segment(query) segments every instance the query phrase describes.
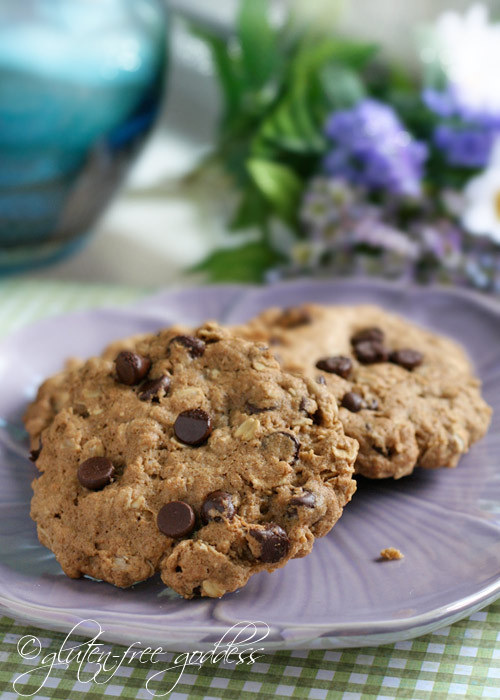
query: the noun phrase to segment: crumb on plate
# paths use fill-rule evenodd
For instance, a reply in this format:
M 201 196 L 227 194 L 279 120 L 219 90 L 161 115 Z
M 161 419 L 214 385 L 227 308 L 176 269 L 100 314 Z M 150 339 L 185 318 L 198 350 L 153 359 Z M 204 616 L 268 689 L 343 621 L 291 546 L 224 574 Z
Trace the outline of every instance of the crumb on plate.
M 380 555 L 381 559 L 386 560 L 396 560 L 404 558 L 404 555 L 399 549 L 392 547 L 381 550 Z

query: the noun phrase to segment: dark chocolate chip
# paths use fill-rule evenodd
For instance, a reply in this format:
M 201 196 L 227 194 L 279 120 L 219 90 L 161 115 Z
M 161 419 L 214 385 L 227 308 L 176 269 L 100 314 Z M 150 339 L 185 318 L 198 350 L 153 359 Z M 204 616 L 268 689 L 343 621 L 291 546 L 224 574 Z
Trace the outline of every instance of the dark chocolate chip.
M 176 336 L 170 341 L 169 346 L 173 343 L 177 343 L 182 345 L 188 349 L 189 353 L 192 357 L 200 357 L 204 354 L 205 350 L 205 342 L 198 338 L 193 336 L 181 335 Z
M 254 537 L 261 546 L 261 552 L 259 557 L 260 561 L 267 563 L 274 563 L 279 561 L 287 555 L 290 549 L 290 541 L 286 533 L 279 525 L 272 523 L 268 523 L 265 530 L 260 530 L 254 529 L 250 530 L 250 535 Z
M 218 490 L 207 495 L 203 503 L 201 510 L 201 519 L 206 524 L 210 521 L 220 522 L 224 518 L 230 520 L 234 517 L 235 510 L 231 495 L 227 492 Z
M 117 375 L 119 382 L 128 385 L 133 385 L 138 384 L 141 380 L 145 378 L 149 371 L 151 366 L 151 359 L 129 351 L 121 351 L 118 355 L 115 361 Z
M 370 364 L 382 362 L 387 362 L 389 354 L 387 350 L 381 342 L 373 340 L 374 341 L 364 341 L 357 343 L 354 347 L 354 352 L 358 361 L 364 364 Z
M 343 356 L 333 356 L 320 359 L 316 364 L 317 368 L 326 372 L 335 374 L 344 378 L 347 378 L 352 369 L 352 362 L 350 358 Z
M 309 508 L 314 508 L 316 503 L 316 499 L 313 493 L 309 491 L 305 490 L 304 491 L 303 495 L 293 497 L 289 502 L 289 506 L 303 506 Z
M 82 486 L 90 490 L 99 490 L 103 488 L 111 482 L 115 472 L 114 466 L 111 460 L 105 457 L 92 457 L 81 463 L 78 469 L 77 476 L 79 481 Z
M 139 399 L 142 401 L 150 401 L 159 402 L 160 395 L 167 395 L 171 381 L 169 375 L 163 375 L 162 377 L 148 381 L 142 384 L 140 388 Z
M 203 409 L 197 408 L 185 411 L 179 414 L 174 424 L 174 431 L 177 438 L 182 442 L 188 445 L 194 446 L 198 446 L 204 443 L 208 438 L 212 431 L 212 421 L 209 415 Z
M 313 423 L 315 425 L 322 425 L 323 421 L 323 414 L 322 409 L 318 408 L 312 417 Z
M 384 446 L 384 447 L 373 445 L 372 444 L 372 449 L 376 452 L 384 457 L 389 459 L 393 456 L 394 452 L 393 448 L 389 446 Z
M 252 414 L 259 414 L 265 412 L 276 410 L 277 410 L 277 406 L 263 407 L 259 407 L 248 401 L 245 408 L 247 413 Z
M 359 331 L 351 337 L 351 341 L 352 345 L 356 345 L 361 342 L 369 341 L 373 341 L 383 343 L 384 339 L 384 332 L 380 328 L 376 327 L 369 327 Z
M 347 392 L 342 399 L 341 406 L 345 408 L 351 412 L 357 412 L 361 410 L 364 406 L 364 402 L 362 397 L 358 394 L 354 392 Z
M 316 378 L 316 382 L 321 385 L 326 385 L 326 381 L 324 376 L 322 375 L 320 375 Z
M 282 313 L 277 320 L 277 325 L 278 325 L 284 328 L 292 329 L 304 325 L 308 325 L 313 321 L 310 312 L 304 308 L 292 308 L 283 309 Z
M 38 459 L 41 453 L 42 448 L 42 444 L 40 439 L 39 447 L 35 449 L 30 450 L 29 456 L 29 460 L 35 463 Z
M 190 505 L 181 501 L 173 501 L 162 506 L 157 516 L 157 525 L 159 530 L 164 534 L 173 538 L 179 538 L 191 534 L 195 526 L 195 517 L 194 512 Z
M 423 360 L 423 354 L 415 350 L 405 348 L 392 352 L 390 356 L 390 361 L 410 371 L 422 364 Z
M 283 431 L 278 431 L 265 436 L 262 441 L 264 449 L 271 451 L 275 451 L 279 460 L 287 462 L 291 465 L 295 464 L 298 459 L 300 450 L 300 443 L 296 436 L 290 433 Z

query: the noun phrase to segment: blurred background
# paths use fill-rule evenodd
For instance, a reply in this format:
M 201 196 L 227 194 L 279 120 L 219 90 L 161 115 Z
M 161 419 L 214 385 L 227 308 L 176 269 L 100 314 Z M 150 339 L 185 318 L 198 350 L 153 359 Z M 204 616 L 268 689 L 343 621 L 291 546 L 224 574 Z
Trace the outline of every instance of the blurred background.
M 153 286 L 183 284 L 200 279 L 200 274 L 187 271 L 213 251 L 235 241 L 226 224 L 236 195 L 219 170 L 187 186 L 185 177 L 212 151 L 221 135 L 217 125 L 224 105 L 210 47 L 198 34 L 204 30 L 230 44 L 238 22 L 239 0 L 219 0 L 214 4 L 198 0 L 125 0 L 81 1 L 29 0 L 20 4 L 0 0 L 0 266 L 4 275 L 15 270 L 20 277 Z M 314 3 L 302 2 L 305 17 L 313 12 L 322 19 L 322 31 L 362 42 L 378 42 L 383 59 L 412 75 L 422 73 L 422 28 L 434 25 L 447 10 L 462 14 L 477 6 L 465 0 L 370 0 L 333 0 Z M 55 228 L 57 244 L 31 256 L 17 246 L 18 240 L 28 232 L 28 243 L 36 246 Z M 283 0 L 268 1 L 267 8 L 272 27 L 282 26 L 290 6 Z M 481 4 L 491 23 L 500 13 L 500 2 L 494 0 Z M 277 246 L 293 246 L 277 225 Z M 50 218 L 57 207 L 57 219 Z

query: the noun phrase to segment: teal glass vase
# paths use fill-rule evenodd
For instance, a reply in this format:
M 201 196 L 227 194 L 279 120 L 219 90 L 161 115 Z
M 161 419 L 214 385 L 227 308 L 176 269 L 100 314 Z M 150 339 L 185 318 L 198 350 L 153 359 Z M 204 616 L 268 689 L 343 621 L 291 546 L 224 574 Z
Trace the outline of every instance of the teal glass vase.
M 0 0 L 0 273 L 16 271 L 52 261 L 71 252 L 80 246 L 119 185 L 154 123 L 162 96 L 166 63 L 167 16 L 163 0 Z

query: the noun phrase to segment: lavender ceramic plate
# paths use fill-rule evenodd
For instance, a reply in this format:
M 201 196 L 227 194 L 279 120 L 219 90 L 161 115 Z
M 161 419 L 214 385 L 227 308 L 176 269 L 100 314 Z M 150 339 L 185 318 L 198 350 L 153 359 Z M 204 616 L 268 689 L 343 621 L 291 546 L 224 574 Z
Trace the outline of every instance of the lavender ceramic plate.
M 500 596 L 500 307 L 469 293 L 437 289 L 410 289 L 372 281 L 296 282 L 266 288 L 234 287 L 166 291 L 128 309 L 93 311 L 49 319 L 21 330 L 0 345 L 0 420 L 5 421 L 0 429 L 0 603 L 13 615 L 46 628 L 68 630 L 81 620 L 93 617 L 105 631 L 103 639 L 125 643 L 136 642 L 178 649 L 209 649 L 229 627 L 242 620 L 263 621 L 271 628 L 265 643 L 268 648 L 362 646 L 405 639 L 422 634 L 464 617 Z M 66 579 L 52 554 L 38 543 L 34 525 L 29 518 L 30 482 L 36 471 L 26 458 L 26 443 L 19 418 L 42 378 L 58 369 L 67 356 L 96 354 L 110 340 L 177 322 L 197 323 L 209 317 L 229 322 L 242 321 L 269 305 L 292 305 L 306 300 L 329 303 L 375 302 L 460 340 L 468 348 L 483 379 L 486 399 L 496 409 L 489 435 L 469 453 L 455 470 L 420 471 L 398 482 L 361 483 L 357 494 L 333 532 L 316 543 L 313 553 L 275 573 L 255 576 L 243 590 L 218 600 L 185 601 L 167 591 L 157 579 L 122 591 L 102 582 Z M 381 548 L 395 545 L 405 553 L 404 560 L 382 563 L 375 561 Z M 87 622 L 79 628 L 82 633 L 95 634 L 95 625 Z

